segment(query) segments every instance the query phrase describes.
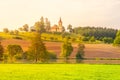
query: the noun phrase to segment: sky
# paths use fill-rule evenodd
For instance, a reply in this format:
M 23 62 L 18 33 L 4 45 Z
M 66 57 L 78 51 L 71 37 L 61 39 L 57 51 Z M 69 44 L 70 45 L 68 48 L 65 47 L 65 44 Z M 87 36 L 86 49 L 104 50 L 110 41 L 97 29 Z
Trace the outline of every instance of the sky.
M 3 28 L 16 29 L 23 26 L 24 24 L 28 24 L 29 26 L 33 26 L 36 21 L 39 21 L 41 16 L 46 17 L 50 20 L 51 24 L 51 25 L 58 24 L 58 21 L 61 16 L 63 23 L 64 28 L 65 26 L 66 28 L 68 24 L 72 24 L 74 26 L 72 27 L 85 26 L 96 26 L 107 27 L 111 28 L 120 29 L 120 0 L 0 0 L 0 29 L 2 30 Z

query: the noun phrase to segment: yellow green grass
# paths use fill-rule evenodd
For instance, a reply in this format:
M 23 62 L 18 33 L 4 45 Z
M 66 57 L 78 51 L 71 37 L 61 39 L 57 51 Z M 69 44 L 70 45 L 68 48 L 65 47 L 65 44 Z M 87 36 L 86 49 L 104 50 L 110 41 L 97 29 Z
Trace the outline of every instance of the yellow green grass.
M 120 65 L 97 65 L 81 64 L 0 64 L 0 80 L 120 80 Z

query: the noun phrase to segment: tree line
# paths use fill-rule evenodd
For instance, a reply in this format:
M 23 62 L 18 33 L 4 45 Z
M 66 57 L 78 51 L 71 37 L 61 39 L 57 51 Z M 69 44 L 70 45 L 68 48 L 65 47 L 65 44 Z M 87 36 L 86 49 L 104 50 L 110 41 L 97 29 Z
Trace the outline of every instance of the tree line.
M 96 39 L 100 40 L 105 37 L 109 37 L 113 39 L 115 39 L 116 34 L 118 30 L 116 29 L 108 28 L 104 27 L 106 28 L 100 27 L 91 27 L 87 26 L 89 27 L 78 27 L 74 28 L 74 32 L 77 34 L 80 34 L 86 37 L 90 37 L 94 36 Z

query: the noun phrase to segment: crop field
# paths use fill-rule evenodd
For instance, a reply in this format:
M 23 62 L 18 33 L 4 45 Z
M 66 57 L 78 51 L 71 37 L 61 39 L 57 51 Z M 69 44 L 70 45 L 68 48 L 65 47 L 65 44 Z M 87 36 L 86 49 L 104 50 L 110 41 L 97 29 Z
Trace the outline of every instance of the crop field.
M 120 80 L 120 65 L 98 65 L 82 64 L 0 64 L 0 80 Z
M 111 44 L 85 44 L 85 58 L 120 58 L 120 48 L 112 46 Z M 2 41 L 2 45 L 6 48 L 8 44 L 16 44 L 21 45 L 24 51 L 28 50 L 28 48 L 30 45 L 30 41 L 26 40 L 22 40 L 12 39 L 7 39 L 9 40 L 4 40 Z M 62 43 L 60 42 L 45 42 L 45 44 L 48 50 L 53 52 L 57 54 L 58 58 L 61 52 L 61 47 Z M 77 44 L 73 44 L 74 49 L 72 55 L 71 53 L 70 57 L 75 57 L 77 50 Z

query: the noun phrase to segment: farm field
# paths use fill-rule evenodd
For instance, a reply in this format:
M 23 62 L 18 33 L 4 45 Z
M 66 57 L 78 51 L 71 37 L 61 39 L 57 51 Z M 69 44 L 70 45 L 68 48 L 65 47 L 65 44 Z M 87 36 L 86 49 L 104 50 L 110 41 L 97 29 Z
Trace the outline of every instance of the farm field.
M 82 64 L 0 64 L 0 80 L 120 80 L 120 68 L 119 70 L 120 65 L 98 65 Z
M 85 44 L 85 48 L 86 46 L 85 51 L 85 58 L 120 58 L 120 48 L 116 47 L 111 46 L 113 45 L 107 44 Z M 30 45 L 30 41 L 26 40 L 22 40 L 12 39 L 6 39 L 8 40 L 3 40 L 2 43 L 3 46 L 6 47 L 7 47 L 8 44 L 17 44 L 21 45 L 24 51 L 26 51 Z M 53 52 L 57 54 L 57 56 L 59 56 L 61 51 L 61 44 L 63 43 L 59 42 L 45 42 L 45 44 L 48 50 Z M 73 52 L 70 57 L 73 58 L 75 57 L 77 49 L 77 44 L 73 44 L 74 49 Z

